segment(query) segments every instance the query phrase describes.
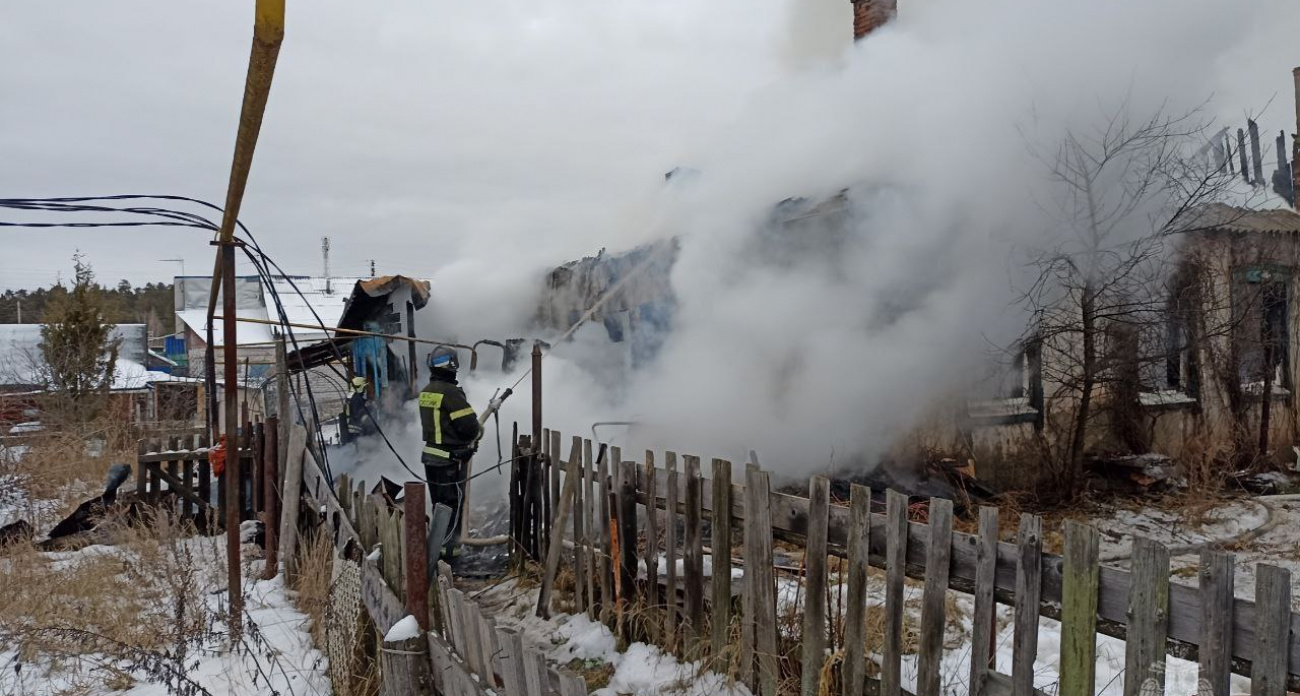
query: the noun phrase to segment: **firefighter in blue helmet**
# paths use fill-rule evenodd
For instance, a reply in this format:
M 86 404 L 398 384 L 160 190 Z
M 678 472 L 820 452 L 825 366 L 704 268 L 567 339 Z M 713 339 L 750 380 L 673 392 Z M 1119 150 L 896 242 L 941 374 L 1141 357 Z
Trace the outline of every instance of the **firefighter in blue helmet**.
M 433 503 L 442 503 L 452 509 L 452 526 L 443 552 L 445 556 L 458 555 L 466 463 L 473 456 L 480 430 L 477 416 L 456 380 L 459 363 L 455 349 L 439 345 L 429 356 L 430 380 L 419 395 L 419 405 L 424 441 L 422 459 Z

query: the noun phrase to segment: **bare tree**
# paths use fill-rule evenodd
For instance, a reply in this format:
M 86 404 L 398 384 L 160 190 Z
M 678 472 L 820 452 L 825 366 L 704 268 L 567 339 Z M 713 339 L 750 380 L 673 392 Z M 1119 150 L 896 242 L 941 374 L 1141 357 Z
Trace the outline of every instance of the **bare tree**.
M 1053 153 L 1035 153 L 1048 169 L 1048 193 L 1039 204 L 1057 223 L 1052 247 L 1032 250 L 1028 260 L 1036 275 L 1020 301 L 1034 317 L 1023 340 L 1038 342 L 1043 352 L 1042 377 L 1050 409 L 1044 420 L 1060 436 L 1044 438 L 1049 456 L 1064 480 L 1058 490 L 1071 491 L 1082 477 L 1092 422 L 1105 415 L 1112 419 L 1112 432 L 1134 449 L 1142 449 L 1143 432 L 1123 428 L 1139 405 L 1147 364 L 1164 363 L 1191 340 L 1190 331 L 1171 331 L 1171 324 L 1195 302 L 1186 295 L 1196 288 L 1170 259 L 1175 234 L 1193 231 L 1196 210 L 1225 196 L 1230 178 L 1216 162 L 1187 157 L 1206 138 L 1196 110 L 1176 117 L 1161 111 L 1141 122 L 1131 121 L 1125 104 L 1092 133 L 1069 133 Z

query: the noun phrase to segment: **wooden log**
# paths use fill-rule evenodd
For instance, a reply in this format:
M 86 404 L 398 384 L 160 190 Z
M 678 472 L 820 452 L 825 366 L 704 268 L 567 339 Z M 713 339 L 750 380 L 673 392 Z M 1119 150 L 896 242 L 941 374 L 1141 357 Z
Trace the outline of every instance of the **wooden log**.
M 750 514 L 751 544 L 746 553 L 746 590 L 753 595 L 755 655 L 757 666 L 758 693 L 762 696 L 776 696 L 779 678 L 779 654 L 777 650 L 777 638 L 775 588 L 772 539 L 770 521 L 767 515 L 770 484 L 768 474 L 751 465 L 746 471 L 746 488 L 751 506 L 746 512 Z
M 405 482 L 403 499 L 405 532 L 405 586 L 407 611 L 415 617 L 422 630 L 428 630 L 431 625 L 427 601 L 429 588 L 428 528 L 426 524 L 425 484 L 417 481 Z
M 1065 525 L 1060 658 L 1060 696 L 1094 696 L 1096 656 L 1096 613 L 1099 573 L 1099 534 L 1094 528 L 1074 521 L 1067 521 Z
M 927 573 L 923 591 L 919 650 L 917 696 L 940 696 L 940 666 L 943 648 L 943 636 L 946 623 L 945 603 L 948 586 L 953 514 L 952 501 L 933 497 L 929 504 L 930 543 L 927 558 Z
M 979 512 L 979 522 L 978 535 L 975 539 L 976 546 L 975 577 L 973 592 L 971 667 L 971 696 L 985 696 L 983 690 L 990 668 L 995 668 L 996 624 L 996 604 L 994 596 L 998 538 L 998 508 L 980 507 Z
M 1199 584 L 1202 602 L 1202 636 L 1199 653 L 1198 676 L 1198 695 L 1203 696 L 1230 696 L 1230 687 L 1232 647 L 1232 630 L 1234 604 L 1235 562 L 1233 554 L 1206 550 L 1200 555 Z
M 665 479 L 667 484 L 665 492 L 665 556 L 666 570 L 665 593 L 665 635 L 664 644 L 670 652 L 676 650 L 679 619 L 678 605 L 679 601 L 677 564 L 678 552 L 678 526 L 679 488 L 676 454 L 668 450 L 665 454 Z
M 844 692 L 847 696 L 862 696 L 866 677 L 865 668 L 865 618 L 868 560 L 870 552 L 870 509 L 872 494 L 869 488 L 853 483 L 850 492 L 851 521 L 848 530 L 848 597 L 844 633 L 844 666 L 843 670 Z
M 1162 544 L 1143 538 L 1134 540 L 1133 571 L 1133 583 L 1129 603 L 1130 622 L 1126 647 L 1126 662 L 1124 686 L 1124 696 L 1138 696 L 1142 694 L 1163 693 L 1165 678 L 1165 645 L 1167 634 L 1168 596 L 1170 563 L 1168 550 Z
M 802 628 L 802 676 L 801 683 L 803 696 L 817 696 L 822 692 L 821 674 L 825 659 L 826 637 L 826 618 L 825 613 L 827 577 L 827 523 L 829 512 L 829 480 L 822 476 L 813 476 L 809 483 L 810 515 L 806 548 L 806 578 Z M 714 541 L 714 576 L 718 575 L 718 542 Z M 730 507 L 715 500 L 715 509 L 726 509 Z M 728 570 L 730 563 L 729 544 L 725 544 Z M 715 631 L 715 651 L 726 641 L 720 643 Z M 715 485 L 715 491 L 729 489 L 729 486 Z M 730 604 L 728 596 L 722 599 L 722 603 Z M 715 484 L 721 484 L 715 474 Z M 715 605 L 720 601 L 715 594 Z M 719 516 L 723 520 L 729 516 Z
M 702 486 L 699 457 L 687 455 L 684 459 L 686 477 L 685 542 L 685 574 L 686 614 L 690 638 L 687 646 L 698 655 L 704 634 L 702 507 Z
M 574 499 L 578 487 L 580 462 L 576 441 L 573 452 L 569 460 L 563 492 L 558 495 L 558 508 L 553 527 L 556 533 L 549 546 L 543 580 L 540 590 L 536 615 L 542 618 L 550 618 L 552 595 L 555 581 L 564 547 L 563 542 L 564 530 L 569 521 Z
M 887 555 L 886 562 L 886 583 L 884 637 L 882 651 L 881 678 L 881 694 L 888 696 L 898 696 L 901 692 L 901 662 L 903 646 L 903 597 L 907 548 L 907 522 L 908 500 L 906 496 L 890 489 L 887 493 L 886 532 Z
M 406 696 L 411 695 L 434 696 L 434 690 L 430 667 L 428 640 L 420 635 L 407 639 L 392 641 L 384 640 L 381 651 L 381 667 L 383 676 L 381 693 L 387 696 Z
M 1033 696 L 1033 667 L 1037 654 L 1041 564 L 1042 523 L 1039 517 L 1032 515 L 1021 515 L 1018 542 L 1019 559 L 1016 586 L 1016 602 L 1014 616 L 1013 665 L 1012 682 L 1013 696 Z
M 1256 653 L 1251 672 L 1251 696 L 1284 696 L 1287 692 L 1287 657 L 1289 645 L 1292 598 L 1291 574 L 1288 570 L 1275 566 L 1261 564 L 1256 567 L 1255 607 L 1256 611 Z
M 732 537 L 730 517 L 725 515 L 714 518 L 711 533 L 712 566 L 711 581 L 712 596 L 711 609 L 711 654 L 716 657 L 722 655 L 725 649 L 731 642 L 731 610 L 732 606 L 731 583 L 731 557 Z M 713 504 L 715 509 L 730 509 L 731 481 L 732 471 L 730 462 L 715 458 L 712 462 L 713 490 Z

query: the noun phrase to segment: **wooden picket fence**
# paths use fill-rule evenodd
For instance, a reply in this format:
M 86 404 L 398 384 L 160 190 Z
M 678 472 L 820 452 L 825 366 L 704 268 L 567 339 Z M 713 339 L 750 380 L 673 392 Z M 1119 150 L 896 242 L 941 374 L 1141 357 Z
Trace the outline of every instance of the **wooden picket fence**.
M 471 597 L 455 587 L 447 565 L 429 561 L 437 557 L 450 511 L 439 505 L 433 521 L 426 513 L 426 491 L 423 482 L 406 483 L 400 503 L 381 490 L 372 491 L 364 481 L 353 481 L 342 475 L 332 488 L 310 455 L 303 457 L 303 486 L 316 505 L 307 514 L 323 516 L 322 525 L 332 536 L 337 552 L 361 563 L 361 601 L 374 629 L 384 637 L 399 621 L 412 616 L 422 631 L 420 636 L 380 641 L 381 694 L 469 696 L 587 696 L 585 681 L 570 671 L 550 668 L 542 654 L 524 646 L 521 633 L 497 624 Z
M 1233 555 L 1213 550 L 1202 553 L 1198 588 L 1170 582 L 1169 549 L 1145 538 L 1136 541 L 1130 571 L 1100 566 L 1098 531 L 1083 524 L 1066 523 L 1063 557 L 1043 552 L 1043 521 L 1033 514 L 1020 515 L 1014 543 L 1000 542 L 998 509 L 979 507 L 977 534 L 955 532 L 952 501 L 936 498 L 915 506 L 900 492 L 884 491 L 884 512 L 872 511 L 872 490 L 854 484 L 847 506 L 830 501 L 828 479 L 812 476 L 807 498 L 772 491 L 768 473 L 750 464 L 737 484 L 729 461 L 711 460 L 711 479 L 702 476 L 700 459 L 665 451 L 661 467 L 651 451 L 640 461 L 625 460 L 622 453 L 573 436 L 565 460 L 560 433 L 547 431 L 538 461 L 554 502 L 538 614 L 548 615 L 557 599 L 553 586 L 562 557 L 576 573 L 570 608 L 602 620 L 629 640 L 646 640 L 743 681 L 756 694 L 900 694 L 905 649 L 916 656 L 916 694 L 939 695 L 949 591 L 972 596 L 971 661 L 966 683 L 974 696 L 1029 696 L 1042 693 L 1033 687 L 1041 616 L 1061 621 L 1059 695 L 1088 696 L 1094 693 L 1097 633 L 1126 639 L 1124 696 L 1163 694 L 1167 654 L 1199 662 L 1199 695 L 1228 696 L 1231 673 L 1250 676 L 1252 695 L 1280 696 L 1300 685 L 1300 642 L 1290 638 L 1300 627 L 1300 617 L 1292 612 L 1290 573 L 1263 563 L 1256 570 L 1255 602 L 1235 598 Z M 782 572 L 800 585 L 801 605 L 794 619 L 777 617 L 774 541 L 803 547 L 805 564 Z M 996 608 L 998 602 L 1015 607 L 1011 674 L 995 671 Z M 867 625 L 868 567 L 884 571 L 883 632 L 869 637 Z M 828 623 L 829 560 L 847 567 L 847 598 L 843 615 Z M 908 577 L 920 580 L 920 615 L 915 648 L 905 646 L 905 584 Z M 729 569 L 744 567 L 735 583 Z
M 205 434 L 185 434 L 139 438 L 136 473 L 136 493 L 142 497 L 156 497 L 164 491 L 175 493 L 182 518 L 192 520 L 199 529 L 212 530 L 224 525 L 227 502 L 225 479 L 230 473 L 232 457 L 227 458 L 227 473 L 214 477 L 209 457 L 211 443 Z M 239 476 L 239 498 L 235 503 L 238 507 L 240 521 L 252 520 L 275 505 L 272 499 L 278 497 L 278 472 L 273 470 L 275 459 L 266 448 L 275 446 L 274 419 L 268 422 L 244 423 L 235 475 Z

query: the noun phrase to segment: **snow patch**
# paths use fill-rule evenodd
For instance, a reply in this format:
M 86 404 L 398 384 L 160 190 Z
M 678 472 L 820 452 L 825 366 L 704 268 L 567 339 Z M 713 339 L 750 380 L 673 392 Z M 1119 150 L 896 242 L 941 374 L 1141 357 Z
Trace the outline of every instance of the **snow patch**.
M 415 617 L 411 615 L 407 615 L 392 626 L 384 637 L 384 642 L 395 642 L 418 638 L 420 634 L 420 627 Z

